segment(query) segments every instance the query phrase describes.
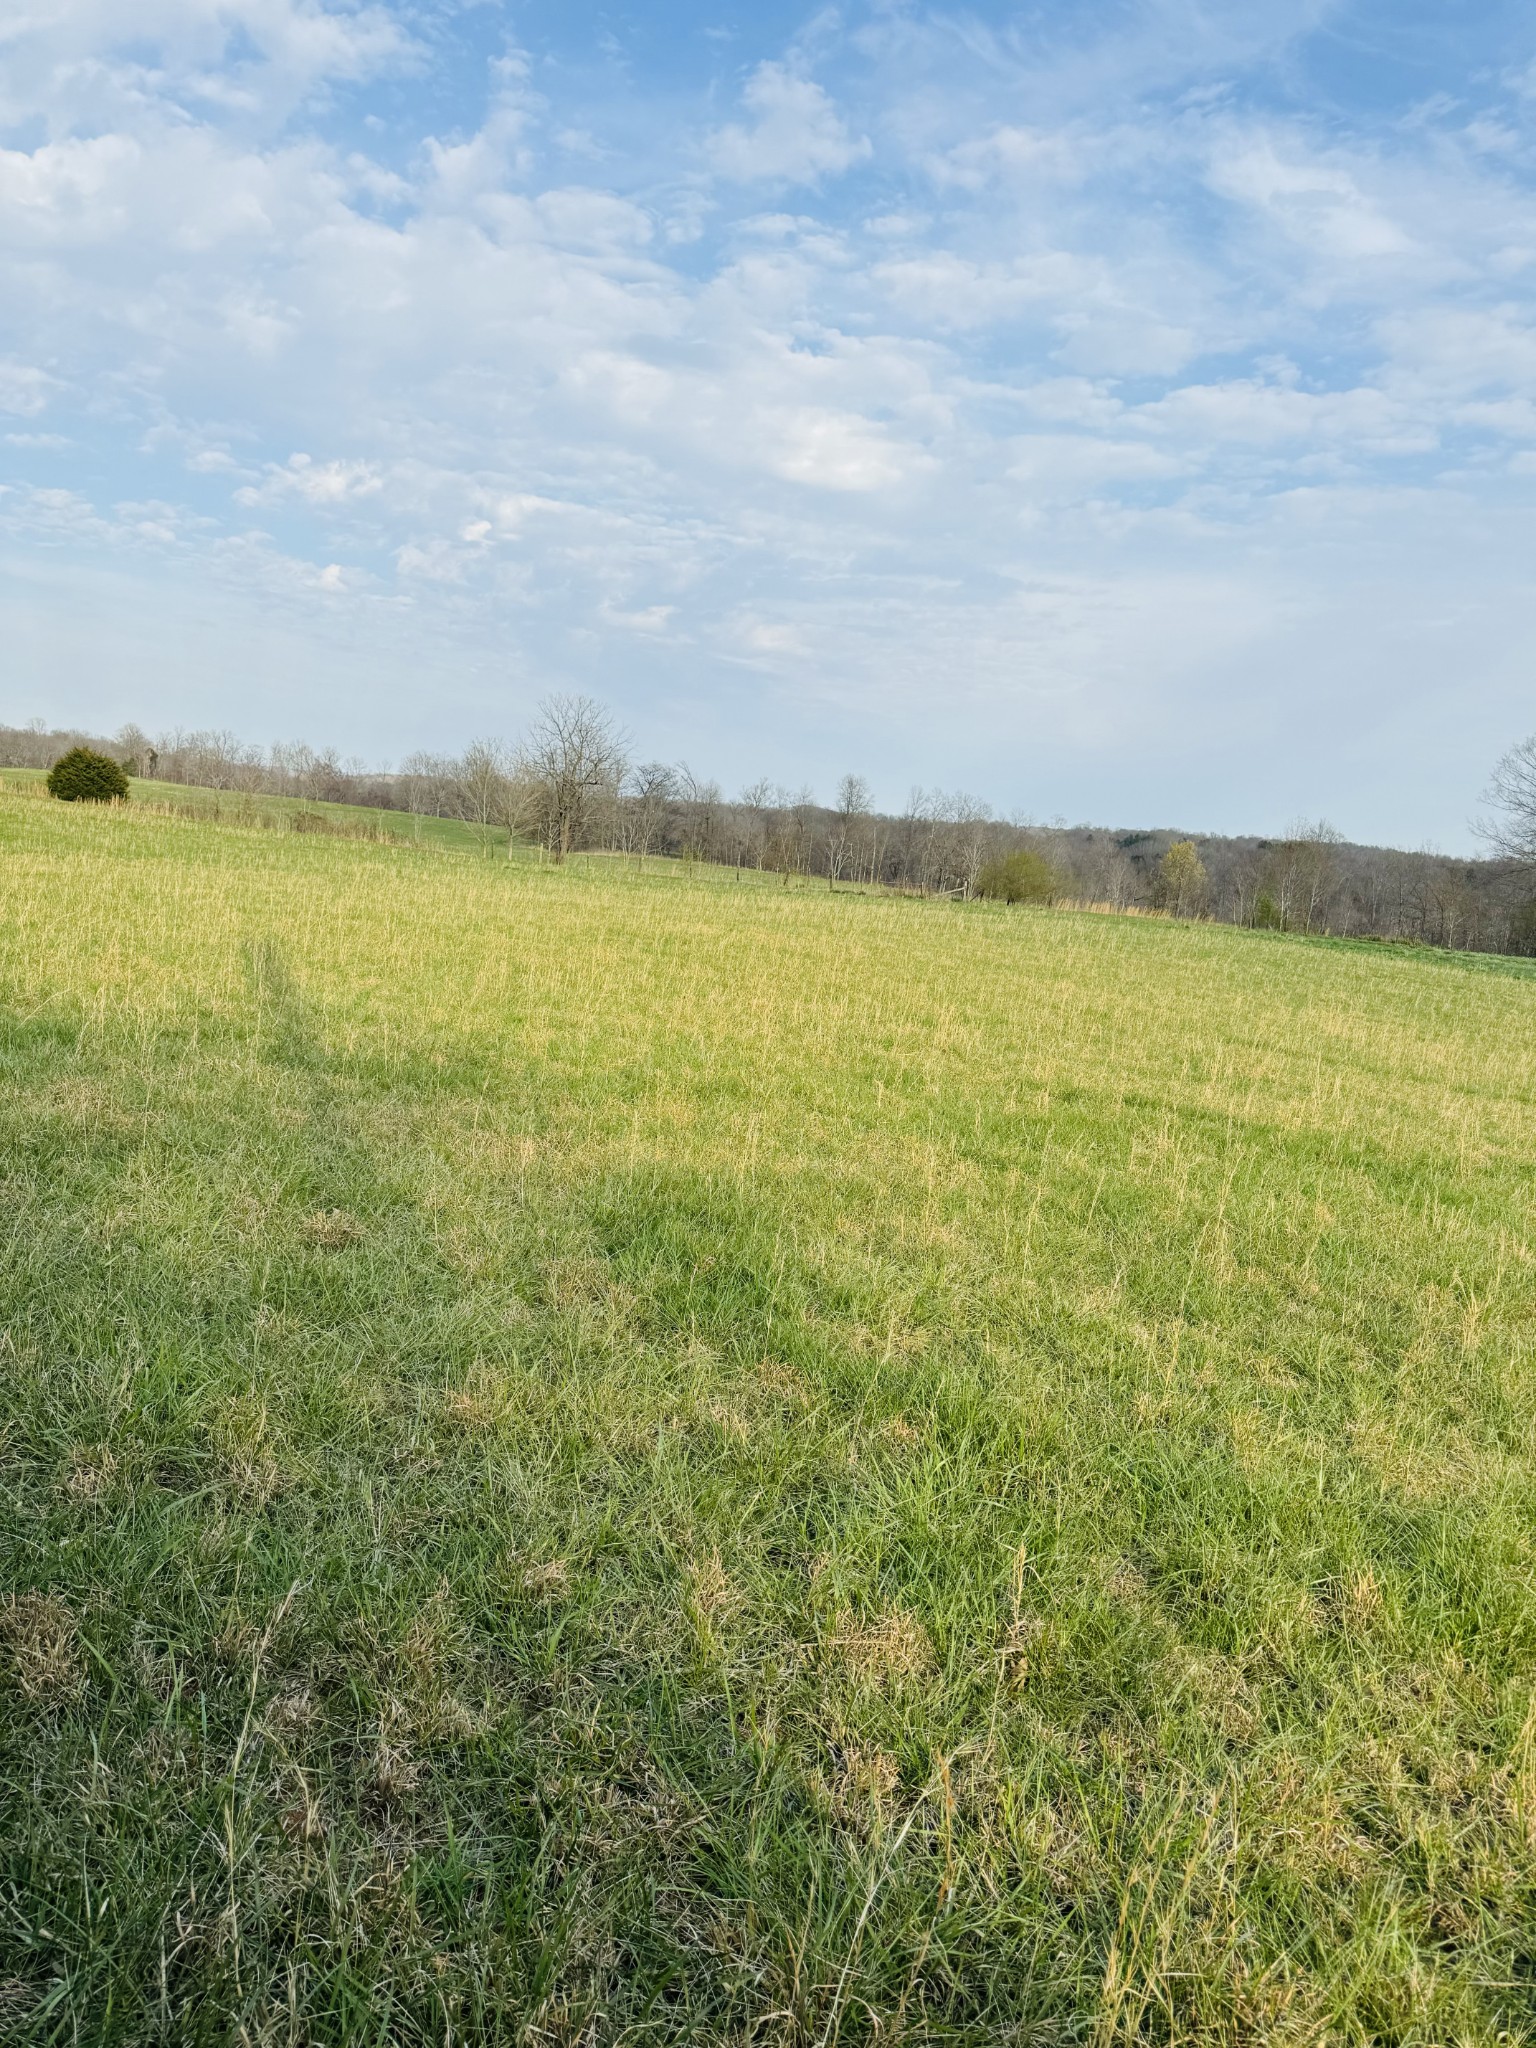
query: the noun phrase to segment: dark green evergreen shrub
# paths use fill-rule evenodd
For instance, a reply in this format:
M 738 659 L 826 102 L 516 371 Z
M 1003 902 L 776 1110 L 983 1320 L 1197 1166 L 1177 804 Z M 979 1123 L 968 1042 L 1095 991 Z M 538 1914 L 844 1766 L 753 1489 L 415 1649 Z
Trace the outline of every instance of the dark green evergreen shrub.
M 128 799 L 130 782 L 118 761 L 82 746 L 76 746 L 54 763 L 47 777 L 47 788 L 52 796 L 64 801 L 105 802 Z
M 1057 876 L 1047 861 L 1037 852 L 1022 847 L 989 863 L 977 878 L 976 891 L 978 895 L 1013 903 L 1049 904 L 1055 900 L 1059 886 Z

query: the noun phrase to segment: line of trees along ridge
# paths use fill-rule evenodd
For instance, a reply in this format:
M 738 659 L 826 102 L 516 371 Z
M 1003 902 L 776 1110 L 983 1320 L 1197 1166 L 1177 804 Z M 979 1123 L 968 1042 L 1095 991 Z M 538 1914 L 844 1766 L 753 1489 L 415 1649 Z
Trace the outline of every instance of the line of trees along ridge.
M 1495 813 L 1482 827 L 1489 857 L 1474 859 L 1351 844 L 1323 820 L 1298 822 L 1279 838 L 1218 836 L 1004 819 L 970 796 L 915 787 L 899 814 L 879 811 L 864 777 L 844 775 L 830 804 L 761 779 L 732 796 L 685 764 L 635 759 L 629 738 L 606 709 L 584 696 L 547 699 L 522 741 L 482 738 L 456 756 L 418 752 L 387 773 L 298 742 L 262 749 L 219 731 L 175 732 L 154 740 L 134 725 L 109 740 L 76 731 L 0 727 L 0 766 L 47 768 L 67 749 L 85 744 L 111 754 L 133 775 L 218 791 L 348 804 L 459 820 L 483 833 L 486 846 L 535 842 L 557 863 L 578 849 L 719 863 L 846 886 L 887 887 L 916 893 L 1150 910 L 1286 931 L 1371 937 L 1461 949 L 1536 955 L 1536 735 L 1512 749 L 1496 769 L 1488 794 Z

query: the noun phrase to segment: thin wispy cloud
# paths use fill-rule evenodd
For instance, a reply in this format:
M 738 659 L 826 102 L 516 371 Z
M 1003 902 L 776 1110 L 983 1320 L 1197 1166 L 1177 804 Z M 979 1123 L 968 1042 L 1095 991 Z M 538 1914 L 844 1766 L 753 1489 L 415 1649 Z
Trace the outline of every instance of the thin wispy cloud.
M 1352 831 L 1459 843 L 1489 760 L 1535 720 L 1530 575 L 1536 421 L 1536 32 L 1491 14 L 1412 34 L 1388 6 L 1147 4 L 1107 11 L 863 7 L 795 18 L 653 6 L 600 44 L 595 10 L 328 6 L 320 0 L 64 0 L 0 24 L 0 607 L 7 714 L 229 723 L 263 738 L 294 730 L 380 756 L 518 722 L 545 689 L 586 687 L 614 701 L 653 750 L 800 781 L 863 765 L 895 801 L 909 779 L 969 784 L 1000 808 L 1260 828 L 1326 810 Z

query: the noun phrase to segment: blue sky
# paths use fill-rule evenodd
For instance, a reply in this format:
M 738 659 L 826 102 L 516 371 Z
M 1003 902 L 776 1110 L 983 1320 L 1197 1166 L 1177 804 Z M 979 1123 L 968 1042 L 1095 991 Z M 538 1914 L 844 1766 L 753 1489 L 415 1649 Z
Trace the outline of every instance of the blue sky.
M 681 756 L 733 787 L 763 774 L 822 792 L 854 767 L 894 806 L 912 783 L 971 791 L 1005 814 L 1265 832 L 1322 813 L 1353 836 L 1462 848 L 1493 758 L 1536 722 L 1536 24 L 1528 6 L 1164 0 L 951 9 L 912 4 L 341 4 L 310 0 L 15 0 L 0 17 L 0 718 L 228 726 L 251 738 L 306 737 L 376 761 L 520 727 L 546 691 L 581 688 L 616 706 L 645 755 Z

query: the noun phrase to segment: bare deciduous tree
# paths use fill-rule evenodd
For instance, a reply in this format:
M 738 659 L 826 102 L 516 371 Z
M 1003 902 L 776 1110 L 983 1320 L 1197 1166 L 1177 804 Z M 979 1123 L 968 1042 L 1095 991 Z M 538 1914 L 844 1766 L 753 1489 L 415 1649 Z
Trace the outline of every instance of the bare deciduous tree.
M 1326 925 L 1330 900 L 1336 884 L 1337 863 L 1334 850 L 1342 841 L 1342 835 L 1323 818 L 1313 823 L 1302 819 L 1292 826 L 1289 839 L 1293 852 L 1293 876 L 1296 892 L 1296 914 L 1305 932 Z
M 579 842 L 594 811 L 618 792 L 626 767 L 626 738 L 609 712 L 589 697 L 560 695 L 543 701 L 533 727 L 517 758 L 530 810 L 553 859 L 560 863 Z
M 269 751 L 265 780 L 279 793 L 296 796 L 311 801 L 345 801 L 352 783 L 358 779 L 358 773 L 342 767 L 333 748 L 319 753 L 305 743 L 275 744 Z
M 711 859 L 717 850 L 722 794 L 719 783 L 696 776 L 685 761 L 676 770 L 676 791 L 682 810 L 681 849 L 685 858 L 691 861 Z
M 952 871 L 960 894 L 968 899 L 974 894 L 978 877 L 986 862 L 992 815 L 990 807 L 961 792 L 952 802 L 953 826 L 951 837 Z
M 827 844 L 828 886 L 835 886 L 854 857 L 857 836 L 869 816 L 872 807 L 869 787 L 863 777 L 846 773 L 839 782 L 833 821 Z
M 741 791 L 738 805 L 745 814 L 747 829 L 746 837 L 750 864 L 760 869 L 766 866 L 774 797 L 773 787 L 766 778 L 761 778 Z
M 627 842 L 626 850 L 634 852 L 642 863 L 657 841 L 670 806 L 678 795 L 678 775 L 669 765 L 650 761 L 632 770 L 624 787 L 623 826 Z
M 486 738 L 472 742 L 457 765 L 456 790 L 458 816 L 478 829 L 488 852 L 492 831 L 504 826 L 510 835 L 515 831 L 521 806 L 517 786 L 517 760 L 500 740 Z
M 158 759 L 158 751 L 146 733 L 134 722 L 120 728 L 114 743 L 115 752 L 130 775 L 151 778 L 155 776 Z
M 165 779 L 220 791 L 253 791 L 262 788 L 265 765 L 260 749 L 241 742 L 228 731 L 198 731 L 189 733 L 178 730 L 160 748 L 160 771 Z
M 780 864 L 787 880 L 790 873 L 806 873 L 809 867 L 815 809 L 813 795 L 807 786 L 792 794 L 786 792 L 782 836 L 783 856 Z
M 1274 921 L 1283 929 L 1309 932 L 1326 927 L 1330 906 L 1339 882 L 1336 849 L 1342 842 L 1341 836 L 1325 819 L 1313 823 L 1302 819 L 1292 824 L 1285 839 L 1270 848 L 1260 881 L 1259 899 L 1272 905 Z
M 401 764 L 399 779 L 408 809 L 419 814 L 441 817 L 456 815 L 460 764 L 450 757 L 419 751 L 407 757 Z
M 1480 833 L 1499 857 L 1523 867 L 1536 867 L 1536 733 L 1513 746 L 1497 764 L 1485 797 L 1502 815 L 1479 826 Z
M 914 785 L 910 791 L 906 807 L 899 821 L 900 843 L 897 857 L 899 878 L 908 886 L 922 886 L 924 877 L 924 851 L 926 837 L 931 835 L 935 802 L 920 785 Z

